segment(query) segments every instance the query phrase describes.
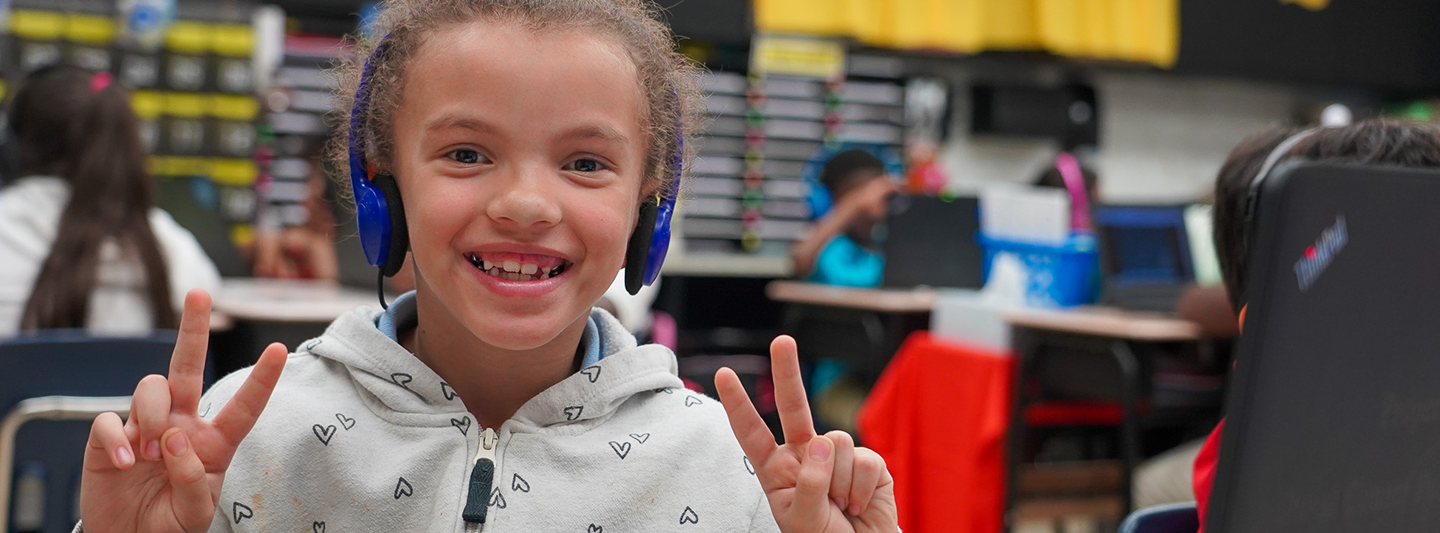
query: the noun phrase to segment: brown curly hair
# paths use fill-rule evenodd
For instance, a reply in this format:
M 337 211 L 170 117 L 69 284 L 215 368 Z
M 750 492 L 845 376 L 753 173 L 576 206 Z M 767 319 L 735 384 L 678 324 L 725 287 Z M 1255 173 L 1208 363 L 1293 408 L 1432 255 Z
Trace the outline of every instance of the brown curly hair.
M 635 65 L 644 102 L 641 119 L 648 138 L 642 193 L 679 193 L 679 184 L 672 169 L 677 156 L 687 170 L 694 155 L 694 143 L 675 144 L 677 134 L 691 139 L 700 129 L 704 103 L 699 87 L 701 71 L 690 59 L 674 51 L 673 36 L 668 26 L 658 20 L 656 7 L 647 0 L 386 0 L 373 27 L 374 39 L 354 38 L 352 53 L 333 70 L 337 80 L 336 111 L 348 121 L 364 64 L 383 37 L 387 47 L 375 57 L 367 104 L 360 112 L 367 162 L 379 169 L 390 170 L 393 145 L 392 117 L 400 102 L 407 62 L 438 29 L 478 22 L 515 25 L 537 32 L 588 30 L 615 41 Z M 342 127 L 330 144 L 329 159 L 342 176 L 348 176 L 348 132 Z

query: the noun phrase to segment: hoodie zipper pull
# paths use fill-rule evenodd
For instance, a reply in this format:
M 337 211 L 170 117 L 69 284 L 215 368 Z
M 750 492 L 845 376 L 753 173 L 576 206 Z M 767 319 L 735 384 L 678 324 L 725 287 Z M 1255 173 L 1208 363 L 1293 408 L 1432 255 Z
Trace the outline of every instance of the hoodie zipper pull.
M 492 489 L 495 468 L 496 448 L 498 441 L 498 436 L 493 429 L 485 428 L 480 435 L 480 446 L 475 459 L 469 482 L 469 488 L 466 504 L 462 512 L 462 517 L 467 523 L 467 531 L 473 525 L 483 524 L 486 520 L 489 500 Z

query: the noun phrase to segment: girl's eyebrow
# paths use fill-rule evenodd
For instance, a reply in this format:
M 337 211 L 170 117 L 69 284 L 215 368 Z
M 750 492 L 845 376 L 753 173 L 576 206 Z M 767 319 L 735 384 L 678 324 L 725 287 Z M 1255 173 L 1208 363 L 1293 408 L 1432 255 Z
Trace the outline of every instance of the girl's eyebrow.
M 565 140 L 572 139 L 598 139 L 613 144 L 624 144 L 629 142 L 629 138 L 617 129 L 608 125 L 602 124 L 588 124 L 573 128 L 557 136 L 557 139 Z
M 479 118 L 472 116 L 453 112 L 444 114 L 428 121 L 424 127 L 425 131 L 442 131 L 455 128 L 471 130 L 478 133 L 493 134 L 497 132 L 497 128 Z M 556 140 L 587 139 L 598 139 L 604 141 L 608 144 L 623 144 L 628 143 L 630 139 L 618 129 L 606 124 L 596 124 L 592 123 L 575 127 L 556 136 Z
M 497 130 L 492 125 L 472 116 L 467 116 L 456 113 L 446 113 L 427 122 L 424 128 L 427 131 L 440 131 L 457 128 L 472 130 L 478 133 L 493 133 Z

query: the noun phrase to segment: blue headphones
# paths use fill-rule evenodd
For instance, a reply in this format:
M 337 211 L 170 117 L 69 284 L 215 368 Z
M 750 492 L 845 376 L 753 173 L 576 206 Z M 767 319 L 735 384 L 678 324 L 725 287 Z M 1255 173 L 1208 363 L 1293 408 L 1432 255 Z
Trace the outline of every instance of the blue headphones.
M 349 170 L 355 202 L 358 233 L 368 264 L 379 267 L 382 276 L 391 277 L 401 269 L 409 245 L 403 205 L 398 187 L 392 174 L 380 173 L 370 178 L 366 160 L 362 131 L 363 113 L 368 104 L 376 59 L 389 47 L 387 34 L 366 59 L 355 95 L 349 122 L 348 139 Z M 670 225 L 680 187 L 641 202 L 637 227 L 627 243 L 625 286 L 630 295 L 636 294 L 643 285 L 652 285 L 658 277 L 670 243 Z M 684 138 L 682 119 L 676 115 L 676 143 L 673 151 L 672 168 L 677 184 L 682 175 Z M 643 268 L 633 268 L 643 263 Z

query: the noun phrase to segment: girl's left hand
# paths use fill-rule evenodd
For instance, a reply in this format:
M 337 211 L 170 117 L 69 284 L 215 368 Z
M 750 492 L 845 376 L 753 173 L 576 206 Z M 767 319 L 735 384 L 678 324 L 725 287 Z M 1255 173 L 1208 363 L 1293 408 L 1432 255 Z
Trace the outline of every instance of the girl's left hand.
M 781 531 L 788 533 L 828 533 L 863 532 L 894 533 L 898 531 L 898 518 L 892 478 L 880 456 L 870 449 L 855 446 L 852 436 L 842 430 L 816 436 L 801 377 L 795 340 L 782 334 L 771 343 L 772 377 L 786 445 L 780 446 L 751 403 L 737 375 L 726 367 L 716 373 L 716 385 L 733 431 L 755 470 Z

